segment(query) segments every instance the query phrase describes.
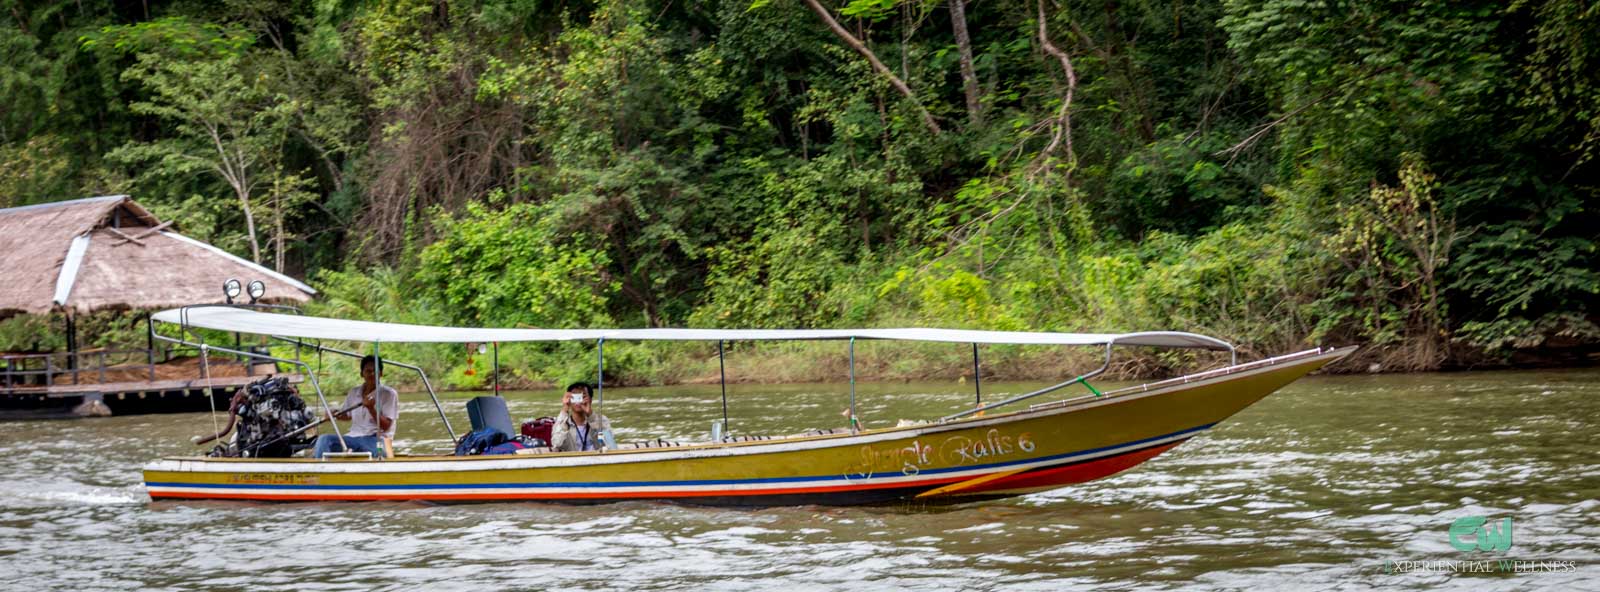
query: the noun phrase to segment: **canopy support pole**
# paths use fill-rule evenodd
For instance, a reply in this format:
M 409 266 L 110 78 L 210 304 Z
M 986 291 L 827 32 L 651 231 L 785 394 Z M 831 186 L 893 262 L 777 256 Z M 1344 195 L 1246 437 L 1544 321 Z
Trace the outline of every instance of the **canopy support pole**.
M 855 338 L 851 337 L 849 341 L 849 365 L 850 393 L 849 424 L 852 433 L 856 433 L 858 429 L 855 375 L 855 354 L 854 352 Z
M 719 382 L 721 387 L 722 403 L 722 425 L 724 437 L 726 435 L 728 423 L 728 411 L 726 389 L 726 383 L 725 362 L 724 349 L 722 340 L 718 340 L 717 344 L 717 348 L 719 360 Z
M 1095 397 L 1103 396 L 1100 392 L 1087 382 L 1087 380 L 1108 370 L 1114 341 L 1106 344 L 1105 362 L 1100 368 L 1067 381 L 1025 394 L 1013 397 L 987 405 L 981 405 L 969 410 L 942 417 L 937 421 L 941 423 L 978 413 L 1042 395 L 1076 384 L 1081 383 L 1093 393 Z
M 604 361 L 603 348 L 605 339 L 602 337 L 597 340 L 597 368 L 596 399 L 595 404 L 598 405 L 603 402 Z
M 379 440 L 384 444 L 384 458 L 393 458 L 392 441 L 387 435 L 387 430 L 383 429 L 382 423 L 383 413 L 381 398 L 382 380 L 382 371 L 383 365 L 380 353 L 380 341 L 372 341 L 373 348 L 375 384 L 374 394 L 374 423 L 377 427 Z
M 975 405 L 981 406 L 981 377 L 979 359 L 979 348 L 976 342 L 972 344 L 973 361 L 975 396 Z
M 493 356 L 493 384 L 494 394 L 497 396 L 501 396 L 501 391 L 499 377 L 498 352 L 498 342 L 492 342 Z
M 717 371 L 718 381 L 722 386 L 722 429 L 723 435 L 728 434 L 728 364 L 723 360 L 722 347 L 722 339 L 717 339 Z
M 378 396 L 384 392 L 384 358 L 378 356 L 378 342 L 373 341 L 373 384 L 377 384 L 373 388 L 373 424 L 378 424 L 378 442 L 383 442 L 390 439 L 383 436 L 387 433 L 384 429 L 384 398 Z M 386 444 L 384 448 L 384 456 L 388 457 L 391 452 Z

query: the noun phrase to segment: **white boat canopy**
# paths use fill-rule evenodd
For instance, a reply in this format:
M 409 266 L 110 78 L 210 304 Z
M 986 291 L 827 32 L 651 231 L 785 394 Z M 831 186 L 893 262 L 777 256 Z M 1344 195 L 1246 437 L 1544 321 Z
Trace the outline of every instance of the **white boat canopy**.
M 1215 338 L 1186 332 L 1088 333 L 1025 332 L 913 328 L 804 330 L 655 328 L 651 329 L 581 329 L 577 330 L 449 327 L 376 322 L 293 315 L 222 306 L 204 306 L 164 310 L 151 316 L 156 321 L 198 328 L 291 338 L 390 343 L 460 343 L 625 340 L 638 341 L 756 341 L 779 340 L 891 340 L 959 343 L 1092 346 L 1111 345 L 1192 348 L 1231 351 L 1231 344 Z

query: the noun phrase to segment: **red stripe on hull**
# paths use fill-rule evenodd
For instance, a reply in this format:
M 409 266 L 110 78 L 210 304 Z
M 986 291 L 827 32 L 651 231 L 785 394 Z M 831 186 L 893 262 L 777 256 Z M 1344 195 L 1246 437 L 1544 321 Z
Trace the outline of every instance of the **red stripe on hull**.
M 1121 455 L 1060 467 L 1028 472 L 982 484 L 974 488 L 961 491 L 958 495 L 976 494 L 1018 490 L 1043 490 L 1100 479 L 1134 467 L 1186 441 L 1179 441 L 1144 449 Z

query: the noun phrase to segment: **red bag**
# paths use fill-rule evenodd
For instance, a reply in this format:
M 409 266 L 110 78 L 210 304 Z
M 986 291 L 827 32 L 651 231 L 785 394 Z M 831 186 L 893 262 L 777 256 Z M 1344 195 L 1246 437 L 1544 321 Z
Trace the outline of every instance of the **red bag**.
M 553 417 L 541 417 L 537 419 L 525 422 L 521 426 L 520 431 L 522 435 L 543 442 L 546 447 L 551 444 L 551 440 L 553 428 L 555 421 Z

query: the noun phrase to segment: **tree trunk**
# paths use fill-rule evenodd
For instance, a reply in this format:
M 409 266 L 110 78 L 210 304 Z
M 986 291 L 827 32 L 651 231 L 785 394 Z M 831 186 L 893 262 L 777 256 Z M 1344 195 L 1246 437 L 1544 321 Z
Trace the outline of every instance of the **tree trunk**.
M 275 269 L 280 274 L 284 272 L 284 246 L 285 241 L 284 232 L 282 204 L 282 198 L 281 193 L 274 196 L 274 202 L 275 234 L 274 239 L 275 255 L 274 257 Z
M 244 214 L 252 257 L 252 261 L 258 264 L 261 262 L 260 246 L 257 236 L 253 214 L 250 207 L 250 197 L 247 188 L 235 186 L 236 194 L 239 200 Z
M 959 53 L 959 63 L 969 120 L 974 124 L 981 124 L 983 117 L 980 92 L 974 68 L 971 44 L 964 7 L 966 0 L 949 0 L 952 26 Z
M 942 130 L 930 114 L 917 100 L 915 95 L 907 85 L 881 62 L 879 58 L 857 38 L 844 28 L 832 17 L 831 13 L 816 0 L 803 0 L 823 20 L 834 33 L 855 50 L 866 58 L 875 70 L 888 79 L 892 86 L 915 106 L 926 127 L 935 134 L 941 134 Z
M 1067 80 L 1067 87 L 1057 115 L 1051 142 L 1040 154 L 1034 169 L 1035 173 L 1042 171 L 1054 151 L 1063 144 L 1068 164 L 1075 162 L 1072 137 L 1070 111 L 1077 84 L 1077 77 L 1069 55 L 1054 45 L 1050 39 L 1047 27 L 1047 17 L 1044 6 L 1044 0 L 1037 0 L 1038 14 L 1038 37 L 1044 51 L 1059 61 Z

